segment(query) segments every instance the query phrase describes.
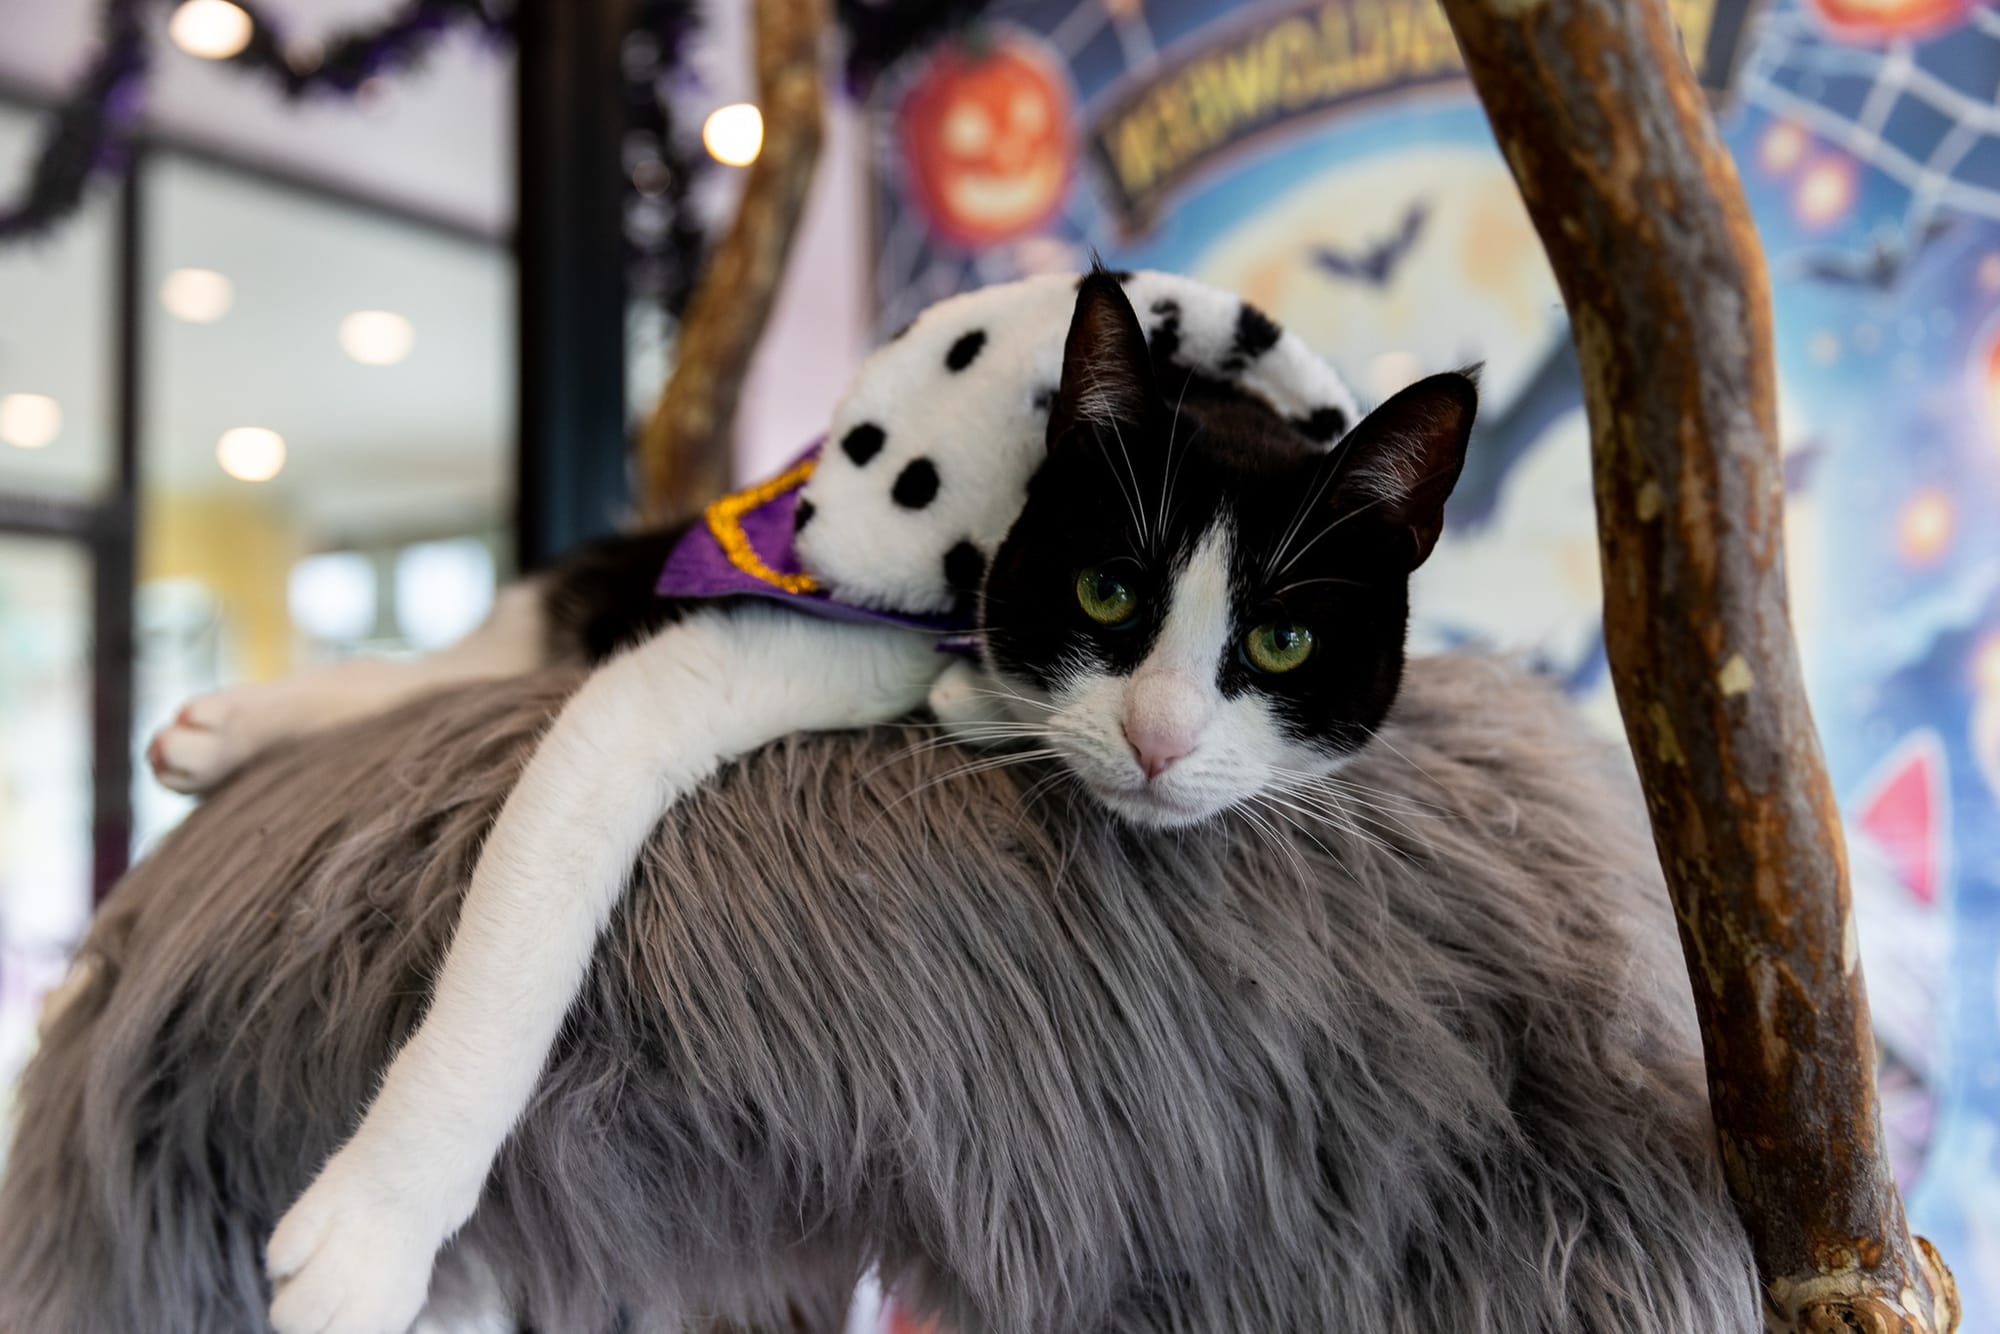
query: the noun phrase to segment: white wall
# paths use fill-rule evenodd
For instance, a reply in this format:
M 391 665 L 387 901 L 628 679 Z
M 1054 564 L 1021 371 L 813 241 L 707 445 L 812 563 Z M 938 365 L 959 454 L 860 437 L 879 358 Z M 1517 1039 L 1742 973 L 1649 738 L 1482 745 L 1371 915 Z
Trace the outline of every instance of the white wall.
M 738 422 L 738 472 L 747 479 L 767 474 L 825 429 L 836 401 L 868 347 L 867 210 L 863 123 L 854 109 L 837 94 L 828 109 L 827 134 L 808 204 L 773 315 L 746 384 Z

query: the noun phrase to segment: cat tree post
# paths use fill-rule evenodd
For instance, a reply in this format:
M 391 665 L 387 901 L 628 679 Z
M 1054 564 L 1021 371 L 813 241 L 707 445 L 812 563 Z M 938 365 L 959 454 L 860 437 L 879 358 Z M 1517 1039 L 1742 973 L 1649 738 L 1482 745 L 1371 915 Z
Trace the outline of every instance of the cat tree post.
M 1740 186 L 1662 0 L 1442 0 L 1474 81 L 1563 290 L 1581 366 L 1591 432 L 1609 659 L 1679 925 L 1702 1027 L 1711 1098 L 1727 1181 L 1758 1258 L 1771 1331 L 1942 1334 L 1958 1325 L 1957 1290 L 1934 1248 L 1911 1235 L 1883 1149 L 1868 1010 L 1856 947 L 1840 820 L 1805 697 L 1787 614 L 1769 298 L 1766 270 Z
M 769 314 L 803 210 L 824 133 L 820 68 L 826 24 L 825 0 L 756 0 L 753 11 L 756 82 L 764 126 L 763 147 L 751 169 L 734 218 L 708 257 L 681 326 L 672 375 L 640 442 L 641 508 L 649 526 L 684 517 L 726 490 L 731 480 L 732 424 L 751 358 Z

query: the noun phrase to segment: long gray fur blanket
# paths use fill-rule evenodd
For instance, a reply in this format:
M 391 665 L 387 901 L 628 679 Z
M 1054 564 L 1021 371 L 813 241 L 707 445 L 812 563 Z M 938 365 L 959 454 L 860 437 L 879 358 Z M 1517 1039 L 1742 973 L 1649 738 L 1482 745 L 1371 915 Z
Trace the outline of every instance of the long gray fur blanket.
M 1345 775 L 1372 793 L 1349 820 L 1233 821 L 1181 837 L 1119 833 L 1094 810 L 1026 769 L 962 774 L 968 756 L 908 730 L 788 740 L 742 763 L 660 829 L 560 1048 L 474 1219 L 440 1265 L 439 1291 L 496 1282 L 540 1334 L 702 1330 L 835 1330 L 849 1285 L 869 1260 L 971 1334 L 1425 1334 L 1752 1331 L 1759 1323 L 1748 1251 L 1720 1188 L 1670 921 L 1630 792 L 1544 688 L 1492 661 L 1417 660 L 1390 726 Z M 89 933 L 83 969 L 28 1076 L 0 1208 L 0 1329 L 10 1334 L 211 1334 L 263 1329 L 260 1239 L 357 1117 L 385 1059 L 419 1014 L 482 838 L 531 745 L 576 677 L 559 674 L 465 689 L 283 751 L 232 781 L 128 877 Z

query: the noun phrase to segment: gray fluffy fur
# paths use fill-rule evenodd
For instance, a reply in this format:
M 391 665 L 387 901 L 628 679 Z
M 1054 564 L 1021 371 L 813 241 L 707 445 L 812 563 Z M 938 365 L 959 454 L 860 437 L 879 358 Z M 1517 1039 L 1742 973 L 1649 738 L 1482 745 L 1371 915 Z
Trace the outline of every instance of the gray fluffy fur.
M 485 1265 L 542 1334 L 703 1328 L 723 1318 L 761 1329 L 835 1329 L 846 1287 L 869 1258 L 973 1334 L 1751 1331 L 1758 1326 L 1752 1264 L 1720 1183 L 1664 897 L 1627 788 L 1544 688 L 1491 661 L 1416 661 L 1390 726 L 1346 774 L 1418 814 L 1356 808 L 1356 829 L 1319 821 L 1276 842 L 1239 820 L 1183 836 L 1125 834 L 1061 791 L 1022 807 L 1023 770 L 951 776 L 963 752 L 911 749 L 908 731 L 789 740 L 753 757 L 675 814 L 654 839 L 532 1108 L 440 1275 L 447 1287 Z M 0 1200 L 0 1328 L 12 1334 L 263 1329 L 260 1239 L 357 1117 L 392 1047 L 416 1020 L 481 841 L 535 737 L 576 677 L 555 674 L 461 690 L 286 750 L 232 781 L 128 877 L 85 943 L 94 972 L 56 1014 L 23 1089 L 23 1119 Z

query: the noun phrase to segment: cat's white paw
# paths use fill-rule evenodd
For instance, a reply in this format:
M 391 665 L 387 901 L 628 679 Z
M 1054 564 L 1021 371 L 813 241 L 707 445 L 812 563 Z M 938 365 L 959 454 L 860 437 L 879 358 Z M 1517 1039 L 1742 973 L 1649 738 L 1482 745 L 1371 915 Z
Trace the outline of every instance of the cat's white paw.
M 383 1188 L 380 1176 L 343 1153 L 335 1158 L 279 1223 L 268 1244 L 266 1259 L 275 1294 L 269 1317 L 277 1334 L 406 1334 L 422 1312 L 430 1285 L 434 1256 L 445 1239 L 437 1225 Z
M 146 757 L 159 783 L 182 793 L 199 794 L 212 790 L 282 731 L 266 715 L 279 704 L 269 686 L 247 685 L 219 691 L 193 699 L 150 742 Z
M 982 689 L 982 675 L 967 663 L 955 662 L 945 668 L 932 684 L 927 701 L 929 709 L 940 722 L 946 725 L 982 720 L 991 711 L 984 696 L 990 692 Z
M 1008 696 L 987 673 L 969 662 L 954 662 L 937 677 L 931 688 L 926 704 L 948 735 L 959 744 L 977 748 L 1004 746 L 1019 734 Z

